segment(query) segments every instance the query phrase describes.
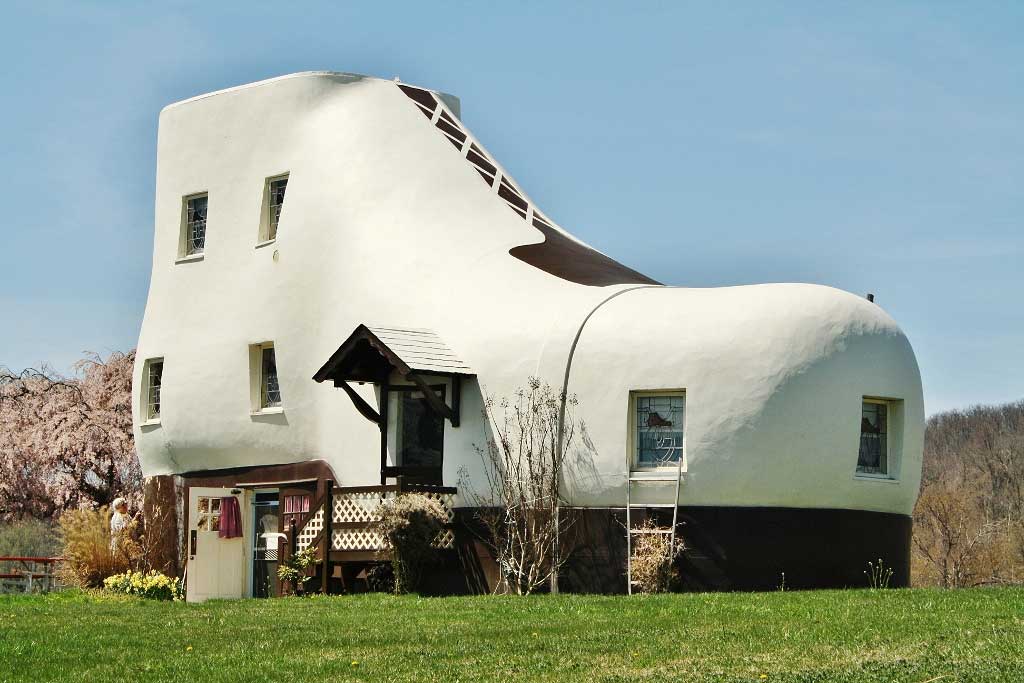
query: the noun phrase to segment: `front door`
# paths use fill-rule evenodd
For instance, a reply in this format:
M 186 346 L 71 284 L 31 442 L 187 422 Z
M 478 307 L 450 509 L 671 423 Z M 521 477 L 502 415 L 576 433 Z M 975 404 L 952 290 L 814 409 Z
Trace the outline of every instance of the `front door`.
M 442 484 L 442 474 L 444 431 L 444 418 L 433 411 L 420 389 L 409 387 L 389 387 L 396 397 L 396 446 L 397 464 L 408 472 L 403 479 L 408 483 L 433 484 L 438 485 Z M 444 402 L 444 386 L 433 387 L 440 401 Z
M 277 580 L 278 555 L 282 532 L 279 513 L 279 500 L 277 491 L 256 491 L 254 495 L 253 510 L 253 527 L 252 541 L 253 553 L 251 593 L 253 597 L 272 597 L 278 594 Z
M 189 491 L 188 561 L 186 567 L 186 599 L 190 602 L 200 602 L 210 598 L 238 598 L 243 597 L 246 554 L 246 548 L 243 537 L 225 538 L 220 535 L 221 519 L 226 507 L 225 499 L 233 498 L 238 501 L 240 514 L 237 523 L 244 525 L 246 521 L 243 493 L 232 494 L 232 489 L 224 488 L 192 487 Z

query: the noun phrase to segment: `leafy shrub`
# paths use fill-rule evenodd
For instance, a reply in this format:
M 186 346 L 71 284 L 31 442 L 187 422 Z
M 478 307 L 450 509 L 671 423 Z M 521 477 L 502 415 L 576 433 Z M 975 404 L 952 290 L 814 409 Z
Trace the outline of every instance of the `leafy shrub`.
M 395 581 L 395 593 L 405 593 L 415 591 L 419 586 L 423 567 L 435 557 L 436 551 L 432 544 L 448 520 L 448 515 L 440 503 L 434 499 L 421 494 L 403 494 L 385 502 L 380 508 L 381 528 L 391 550 Z
M 683 549 L 680 543 L 673 552 L 670 534 L 640 533 L 633 536 L 631 576 L 636 588 L 642 593 L 659 593 L 668 591 L 679 579 L 679 574 L 674 562 Z M 660 529 L 651 520 L 647 520 L 636 530 L 648 532 Z
M 103 585 L 105 589 L 112 592 L 139 596 L 144 598 L 160 600 L 180 600 L 184 598 L 182 582 L 174 577 L 170 577 L 155 571 L 144 573 L 140 571 L 129 571 L 104 578 Z
M 58 536 L 51 524 L 34 518 L 27 518 L 0 526 L 0 556 L 41 557 L 52 557 L 58 554 L 60 544 Z
M 366 579 L 368 586 L 371 591 L 378 592 L 393 593 L 395 590 L 395 578 L 393 568 L 390 563 L 381 563 L 374 565 L 366 571 Z
M 64 559 L 62 570 L 64 581 L 83 588 L 101 587 L 105 578 L 130 570 L 139 559 L 141 552 L 133 537 L 136 530 L 134 521 L 118 534 L 116 543 L 111 544 L 110 517 L 105 506 L 95 510 L 78 509 L 66 511 L 60 518 L 60 533 L 63 547 L 61 552 Z
M 307 575 L 306 571 L 315 561 L 316 547 L 311 545 L 303 550 L 297 552 L 281 562 L 277 570 L 278 578 L 283 582 L 291 586 L 293 592 L 298 592 L 300 587 L 313 577 Z

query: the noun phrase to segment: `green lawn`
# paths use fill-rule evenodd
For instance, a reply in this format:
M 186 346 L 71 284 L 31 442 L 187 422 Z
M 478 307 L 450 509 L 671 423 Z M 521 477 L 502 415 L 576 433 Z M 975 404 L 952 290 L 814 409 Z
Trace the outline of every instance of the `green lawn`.
M 947 592 L 932 590 L 783 592 L 752 594 L 691 594 L 639 597 L 573 596 L 425 598 L 376 595 L 176 604 L 71 593 L 37 597 L 0 597 L 0 681 L 62 681 L 116 683 L 127 681 L 588 681 L 958 681 L 1024 681 L 1024 589 L 979 589 Z

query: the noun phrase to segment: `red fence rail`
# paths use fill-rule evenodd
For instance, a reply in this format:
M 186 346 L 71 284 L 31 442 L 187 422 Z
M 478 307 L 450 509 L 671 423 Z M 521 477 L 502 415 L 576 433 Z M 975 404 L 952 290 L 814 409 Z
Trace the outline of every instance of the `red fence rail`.
M 5 590 L 9 588 L 20 588 L 26 592 L 30 592 L 34 590 L 49 591 L 55 589 L 59 583 L 56 571 L 57 564 L 63 562 L 63 558 L 55 557 L 0 556 L 0 590 Z

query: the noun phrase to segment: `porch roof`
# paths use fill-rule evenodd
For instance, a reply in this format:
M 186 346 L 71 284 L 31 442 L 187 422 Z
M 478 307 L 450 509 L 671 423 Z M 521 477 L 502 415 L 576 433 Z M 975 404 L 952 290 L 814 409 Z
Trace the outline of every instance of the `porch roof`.
M 336 386 L 347 381 L 385 382 L 393 370 L 404 376 L 423 374 L 453 376 L 469 376 L 474 374 L 470 367 L 455 354 L 435 332 L 425 329 L 391 326 L 370 326 L 361 323 L 317 372 L 312 379 L 318 382 L 332 379 Z

